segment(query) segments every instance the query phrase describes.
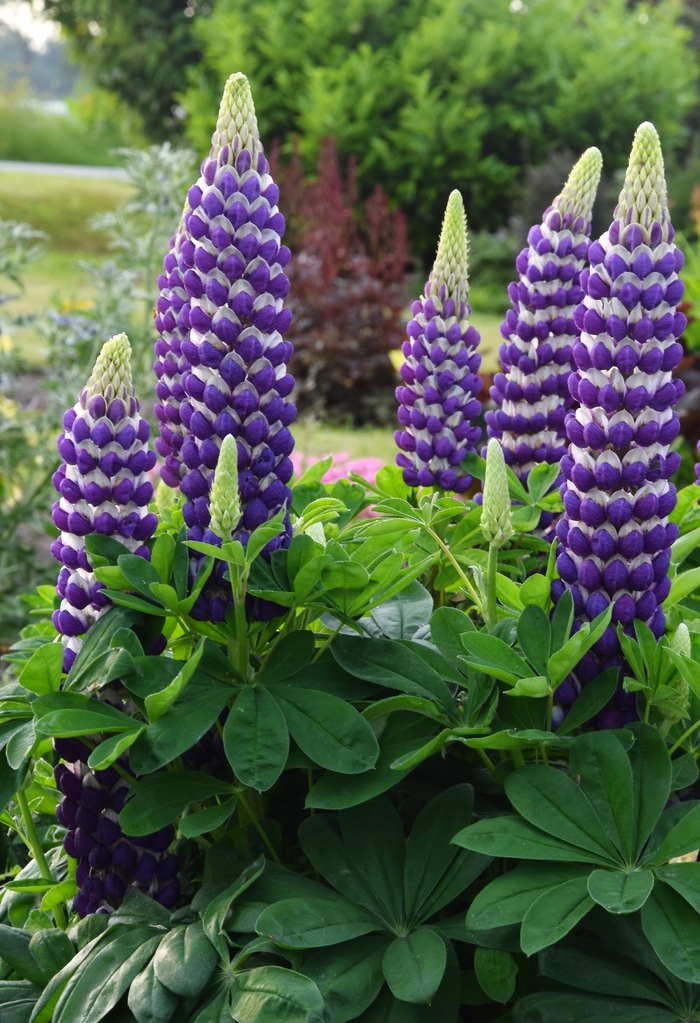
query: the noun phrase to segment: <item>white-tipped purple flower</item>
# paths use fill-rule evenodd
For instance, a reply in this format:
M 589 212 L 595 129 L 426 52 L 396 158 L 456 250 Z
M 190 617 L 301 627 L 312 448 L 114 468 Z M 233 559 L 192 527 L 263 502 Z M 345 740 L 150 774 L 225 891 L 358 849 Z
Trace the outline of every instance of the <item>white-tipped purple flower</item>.
M 394 434 L 400 453 L 395 457 L 408 486 L 437 486 L 460 494 L 470 488 L 473 479 L 461 466 L 466 454 L 475 450 L 482 431 L 471 423 L 480 413 L 481 405 L 476 397 L 483 385 L 478 373 L 482 357 L 475 351 L 481 337 L 474 327 L 469 325 L 467 224 L 461 194 L 455 190 L 449 197 L 435 262 L 422 297 L 412 304 L 412 318 L 407 327 L 408 339 L 403 346 L 404 362 L 401 368 L 402 386 L 397 387 L 398 417 L 402 429 Z
M 669 480 L 680 464 L 680 456 L 668 450 L 680 427 L 673 407 L 683 393 L 683 382 L 671 378 L 683 352 L 677 340 L 686 325 L 686 317 L 675 309 L 685 289 L 678 275 L 683 263 L 669 215 L 660 142 L 654 126 L 646 122 L 637 129 L 625 182 L 611 227 L 589 250 L 590 269 L 580 275 L 585 298 L 575 315 L 583 333 L 572 351 L 577 371 L 570 376 L 570 390 L 581 406 L 565 420 L 571 447 L 562 460 L 564 515 L 556 528 L 562 547 L 557 563 L 561 579 L 552 586 L 555 598 L 567 587 L 571 589 L 577 618 L 590 621 L 612 602 L 612 625 L 576 669 L 579 682 L 585 683 L 602 668 L 622 663 L 615 625 L 631 630 L 635 618 L 646 623 L 657 638 L 664 633 L 665 617 L 661 606 L 669 591 L 670 546 L 678 535 L 677 526 L 667 520 L 676 503 L 676 489 Z M 621 714 L 634 696 L 620 692 L 616 700 Z
M 156 304 L 155 323 L 159 336 L 154 348 L 156 356 L 154 368 L 157 379 L 155 413 L 159 421 L 159 437 L 154 444 L 165 461 L 160 471 L 164 481 L 171 487 L 178 487 L 185 470 L 179 453 L 186 431 L 180 416 L 180 405 L 185 396 L 182 379 L 191 366 L 182 351 L 182 341 L 188 337 L 190 300 L 183 283 L 183 244 L 188 255 L 192 247 L 184 221 L 190 206 L 186 203 L 181 220 L 164 261 L 164 272 L 159 278 L 160 294 Z
M 148 449 L 149 423 L 140 416 L 131 376 L 129 341 L 123 333 L 105 343 L 77 404 L 66 412 L 63 419 L 64 432 L 58 438 L 57 447 L 64 461 L 52 479 L 60 497 L 52 509 L 53 522 L 62 534 L 51 544 L 51 553 L 63 564 L 56 584 L 62 605 L 53 615 L 54 625 L 64 638 L 65 651 L 64 666 L 69 669 L 82 642 L 81 637 L 102 612 L 107 602 L 100 593 L 103 586 L 94 579 L 85 549 L 85 536 L 94 533 L 110 536 L 122 543 L 128 551 L 149 558 L 149 550 L 144 545 L 156 528 L 158 518 L 147 510 L 154 490 L 147 474 L 155 465 L 156 453 Z
M 574 404 L 568 388 L 572 347 L 580 332 L 573 319 L 574 310 L 583 297 L 579 276 L 586 263 L 590 243 L 591 215 L 602 166 L 601 154 L 597 148 L 589 148 L 574 166 L 562 191 L 544 213 L 542 223 L 530 229 L 527 246 L 515 261 L 520 280 L 508 286 L 512 307 L 500 329 L 505 341 L 498 349 L 503 372 L 496 374 L 490 393 L 499 409 L 486 413 L 488 434 L 501 440 L 506 461 L 523 480 L 535 465 L 544 462 L 557 463 L 566 451 L 565 413 Z
M 221 543 L 210 527 L 209 493 L 223 438 L 231 434 L 237 441 L 241 519 L 236 535 L 245 544 L 249 533 L 289 504 L 294 440 L 288 428 L 297 413 L 289 398 L 295 382 L 287 370 L 293 347 L 282 336 L 291 323 L 291 312 L 283 306 L 290 284 L 283 272 L 291 253 L 281 242 L 286 223 L 277 206 L 279 191 L 272 179 L 260 140 L 249 84 L 244 74 L 233 74 L 227 82 L 209 157 L 202 163 L 201 176 L 188 192 L 189 211 L 185 216 L 186 237 L 179 248 L 184 288 L 189 300 L 181 309 L 183 336 L 181 351 L 191 368 L 182 376 L 186 396 L 178 410 L 186 432 L 179 454 L 186 470 L 180 485 L 186 499 L 183 512 L 191 540 Z M 219 620 L 224 616 L 224 585 L 206 609 L 201 597 L 192 614 Z M 289 541 L 290 528 L 271 543 L 271 550 Z M 208 584 L 207 593 L 217 592 L 215 578 Z

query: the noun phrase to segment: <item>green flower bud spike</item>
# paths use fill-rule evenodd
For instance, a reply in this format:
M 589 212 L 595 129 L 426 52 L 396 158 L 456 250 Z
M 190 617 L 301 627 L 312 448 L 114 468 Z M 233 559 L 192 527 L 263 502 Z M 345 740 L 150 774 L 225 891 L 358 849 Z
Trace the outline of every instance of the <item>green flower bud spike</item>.
M 591 147 L 584 152 L 572 169 L 566 182 L 561 192 L 553 201 L 552 205 L 561 213 L 562 217 L 569 213 L 575 218 L 582 216 L 586 222 L 590 222 L 602 168 L 602 155 L 596 147 Z
M 685 624 L 681 623 L 677 628 L 675 633 L 669 645 L 673 651 L 684 656 L 691 657 L 691 641 L 689 631 Z
M 242 72 L 236 72 L 230 76 L 225 86 L 220 106 L 216 128 L 212 136 L 212 149 L 209 159 L 216 159 L 224 146 L 231 145 L 236 153 L 245 148 L 253 152 L 254 143 L 259 143 L 260 135 L 251 90 L 247 77 Z
M 128 402 L 135 394 L 131 370 L 131 348 L 127 335 L 122 333 L 113 337 L 104 344 L 99 354 L 85 389 L 85 397 L 87 401 L 99 394 L 108 402 L 116 398 Z
M 235 438 L 229 434 L 223 440 L 215 473 L 210 496 L 211 529 L 225 543 L 231 540 L 231 535 L 241 519 L 241 511 L 238 482 L 238 451 Z
M 449 197 L 444 217 L 437 253 L 430 278 L 431 284 L 431 295 L 438 293 L 443 302 L 448 298 L 453 298 L 458 311 L 460 302 L 468 303 L 468 246 L 467 223 L 462 196 L 458 190 L 453 190 Z M 444 295 L 440 290 L 442 286 L 446 287 Z
M 636 131 L 625 180 L 614 216 L 626 225 L 639 224 L 645 234 L 647 242 L 653 223 L 658 222 L 662 228 L 661 241 L 667 242 L 671 224 L 668 205 L 663 156 L 659 136 L 653 124 L 644 121 Z
M 481 530 L 489 545 L 488 563 L 486 584 L 485 621 L 490 632 L 497 623 L 497 602 L 496 591 L 498 556 L 498 550 L 513 534 L 511 503 L 508 486 L 507 471 L 501 444 L 495 437 L 488 441 L 486 460 L 486 469 L 483 490 L 483 500 L 481 520 Z

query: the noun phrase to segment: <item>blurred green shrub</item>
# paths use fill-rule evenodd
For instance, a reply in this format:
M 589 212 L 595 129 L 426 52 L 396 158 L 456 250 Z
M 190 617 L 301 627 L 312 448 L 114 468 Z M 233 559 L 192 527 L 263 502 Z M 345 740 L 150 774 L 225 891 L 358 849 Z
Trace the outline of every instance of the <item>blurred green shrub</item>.
M 367 195 L 377 182 L 406 213 L 419 254 L 428 262 L 449 191 L 456 187 L 463 192 L 472 230 L 493 230 L 502 226 L 513 212 L 525 168 L 543 163 L 552 148 L 578 153 L 593 143 L 602 149 L 608 172 L 626 163 L 630 140 L 639 121 L 650 119 L 657 125 L 668 152 L 680 138 L 684 115 L 695 101 L 696 59 L 686 43 L 690 33 L 676 23 L 682 8 L 672 0 L 663 0 L 643 12 L 621 0 L 517 0 L 491 5 L 478 0 L 321 0 L 218 0 L 211 14 L 194 22 L 206 59 L 186 69 L 191 83 L 182 100 L 189 110 L 188 133 L 197 151 L 207 149 L 212 109 L 228 74 L 234 69 L 247 73 L 258 101 L 257 111 L 263 138 L 281 138 L 285 146 L 299 132 L 306 171 L 313 170 L 321 138 L 336 137 L 342 162 L 355 153 L 360 193 Z

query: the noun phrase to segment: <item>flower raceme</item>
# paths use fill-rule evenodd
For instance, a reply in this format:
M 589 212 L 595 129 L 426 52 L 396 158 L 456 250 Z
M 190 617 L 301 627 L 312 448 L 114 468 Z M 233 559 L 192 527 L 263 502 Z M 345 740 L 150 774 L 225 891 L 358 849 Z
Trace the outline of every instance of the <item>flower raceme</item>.
M 670 546 L 678 535 L 677 526 L 667 520 L 676 503 L 676 491 L 670 479 L 680 463 L 680 456 L 668 450 L 680 427 L 673 407 L 683 393 L 683 384 L 671 376 L 683 353 L 678 340 L 687 318 L 675 309 L 684 291 L 678 274 L 684 262 L 670 221 L 660 142 L 654 126 L 644 122 L 637 131 L 624 184 L 611 228 L 589 247 L 590 269 L 580 275 L 584 298 L 575 315 L 582 334 L 572 350 L 576 370 L 570 377 L 571 394 L 581 405 L 565 419 L 570 450 L 562 459 L 564 514 L 556 529 L 562 548 L 556 563 L 561 577 L 553 586 L 554 599 L 570 587 L 578 620 L 591 620 L 613 603 L 612 623 L 575 672 L 579 683 L 586 683 L 602 668 L 622 663 L 615 625 L 630 631 L 635 618 L 647 624 L 657 638 L 664 633 L 665 617 L 661 606 L 669 591 Z M 633 696 L 619 691 L 616 701 L 618 712 L 633 704 Z
M 54 625 L 63 638 L 65 648 L 64 667 L 69 669 L 81 645 L 81 637 L 103 611 L 107 603 L 99 591 L 104 587 L 94 578 L 85 548 L 85 536 L 94 533 L 110 536 L 122 543 L 129 552 L 148 558 L 150 554 L 145 544 L 156 528 L 158 518 L 147 510 L 154 490 L 147 474 L 155 465 L 155 452 L 148 450 L 149 423 L 141 417 L 133 386 L 130 365 L 130 347 L 126 334 L 119 334 L 104 344 L 92 373 L 75 406 L 67 411 L 63 419 L 64 432 L 59 436 L 57 444 L 63 463 L 54 475 L 53 483 L 60 496 L 53 508 L 52 516 L 61 536 L 51 544 L 51 553 L 63 564 L 56 585 L 62 604 L 53 616 Z
M 394 436 L 400 452 L 396 457 L 397 464 L 403 468 L 404 481 L 410 486 L 437 486 L 447 491 L 462 493 L 469 489 L 473 480 L 461 466 L 467 452 L 474 451 L 481 434 L 480 428 L 471 424 L 482 408 L 476 396 L 481 390 L 483 380 L 477 375 L 482 359 L 476 351 L 481 335 L 469 324 L 467 224 L 461 194 L 455 190 L 449 197 L 434 265 L 426 286 L 424 296 L 412 304 L 412 318 L 407 327 L 408 339 L 403 346 L 405 361 L 401 367 L 402 385 L 397 388 L 399 429 Z
M 521 479 L 525 479 L 534 465 L 544 462 L 557 463 L 566 451 L 565 414 L 574 403 L 567 386 L 571 370 L 572 345 L 581 333 L 572 316 L 583 295 L 579 278 L 586 264 L 591 232 L 591 216 L 602 165 L 601 154 L 597 148 L 590 148 L 581 157 L 572 170 L 564 188 L 544 213 L 541 224 L 531 227 L 528 236 L 528 246 L 522 250 L 515 263 L 520 279 L 508 286 L 512 307 L 500 329 L 505 340 L 498 349 L 503 372 L 496 375 L 490 393 L 498 408 L 486 413 L 488 434 L 501 440 L 506 461 Z

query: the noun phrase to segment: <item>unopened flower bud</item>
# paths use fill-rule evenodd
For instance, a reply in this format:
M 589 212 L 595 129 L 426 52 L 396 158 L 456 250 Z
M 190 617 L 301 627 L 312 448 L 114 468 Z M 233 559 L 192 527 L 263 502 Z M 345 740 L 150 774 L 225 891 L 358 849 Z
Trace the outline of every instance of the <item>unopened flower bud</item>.
M 685 624 L 681 623 L 677 628 L 675 633 L 671 640 L 670 646 L 673 651 L 687 657 L 691 657 L 691 643 L 689 631 Z
M 481 521 L 481 530 L 486 540 L 493 546 L 501 547 L 513 534 L 511 505 L 506 468 L 502 448 L 498 440 L 493 438 L 488 442 L 486 458 L 486 471 L 483 489 L 483 503 Z
M 241 518 L 241 509 L 238 482 L 238 451 L 235 438 L 229 433 L 222 442 L 210 496 L 211 530 L 225 542 L 231 540 L 231 535 Z

